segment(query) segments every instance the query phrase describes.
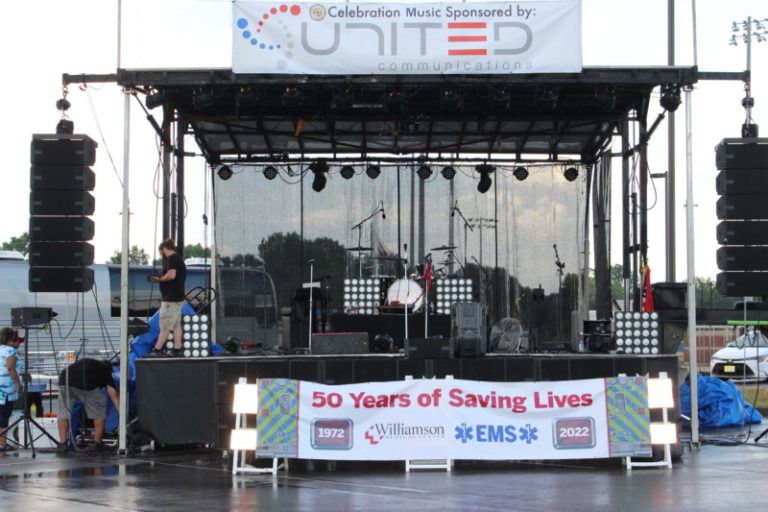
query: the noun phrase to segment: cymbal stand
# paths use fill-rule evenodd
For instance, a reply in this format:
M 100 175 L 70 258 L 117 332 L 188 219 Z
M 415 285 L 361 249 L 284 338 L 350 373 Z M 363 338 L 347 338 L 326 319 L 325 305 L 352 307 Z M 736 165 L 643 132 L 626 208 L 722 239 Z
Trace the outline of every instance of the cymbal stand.
M 362 220 L 351 228 L 351 231 L 358 230 L 358 248 L 362 247 L 362 226 L 367 222 L 380 213 L 384 214 L 384 210 L 383 207 L 378 207 L 373 213 Z M 362 259 L 360 254 L 358 254 L 358 258 L 359 268 L 358 278 L 362 278 Z

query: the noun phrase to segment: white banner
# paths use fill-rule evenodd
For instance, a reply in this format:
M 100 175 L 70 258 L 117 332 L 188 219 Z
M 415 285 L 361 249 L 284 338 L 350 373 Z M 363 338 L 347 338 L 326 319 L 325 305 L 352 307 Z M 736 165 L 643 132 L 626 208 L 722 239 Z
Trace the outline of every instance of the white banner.
M 264 412 L 258 417 L 259 455 L 313 459 L 358 460 L 473 459 L 515 460 L 599 458 L 632 455 L 650 455 L 647 397 L 647 382 L 643 377 L 570 381 L 505 383 L 458 380 L 419 380 L 332 386 L 281 379 L 259 379 L 260 409 Z
M 541 1 L 517 2 L 455 3 L 295 3 L 235 1 L 233 8 L 233 72 L 238 73 L 301 74 L 495 74 L 518 73 L 561 73 L 580 72 L 582 68 L 581 33 L 581 0 Z

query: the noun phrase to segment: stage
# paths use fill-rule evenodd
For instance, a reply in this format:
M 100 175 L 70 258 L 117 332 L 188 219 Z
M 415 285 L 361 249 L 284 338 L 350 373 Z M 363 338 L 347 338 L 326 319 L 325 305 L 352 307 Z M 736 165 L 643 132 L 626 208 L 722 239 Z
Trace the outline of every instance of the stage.
M 612 377 L 620 374 L 657 376 L 659 372 L 666 372 L 673 380 L 676 395 L 679 388 L 677 355 L 648 356 L 603 354 L 549 353 L 543 354 L 491 354 L 481 358 L 410 359 L 398 354 L 271 356 L 237 356 L 210 358 L 138 359 L 136 366 L 138 418 L 141 429 L 155 438 L 161 445 L 203 445 L 223 449 L 228 449 L 229 431 L 235 425 L 232 410 L 233 386 L 241 376 L 253 382 L 258 378 L 288 378 L 328 384 L 343 384 L 402 380 L 409 375 L 415 378 L 443 378 L 449 374 L 458 379 L 505 382 L 551 381 Z M 679 405 L 671 413 L 670 420 L 676 422 L 679 417 Z

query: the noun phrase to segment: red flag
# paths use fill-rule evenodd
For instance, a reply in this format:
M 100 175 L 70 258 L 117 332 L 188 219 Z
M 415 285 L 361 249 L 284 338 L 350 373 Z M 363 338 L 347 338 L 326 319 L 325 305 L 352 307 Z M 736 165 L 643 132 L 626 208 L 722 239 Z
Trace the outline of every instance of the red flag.
M 431 290 L 432 282 L 432 266 L 431 261 L 427 260 L 423 276 L 426 286 L 426 290 L 429 291 Z
M 643 268 L 643 275 L 644 273 L 643 282 L 643 303 L 642 307 L 644 312 L 652 312 L 655 310 L 654 305 L 652 293 L 651 278 L 651 274 L 650 267 L 646 264 Z

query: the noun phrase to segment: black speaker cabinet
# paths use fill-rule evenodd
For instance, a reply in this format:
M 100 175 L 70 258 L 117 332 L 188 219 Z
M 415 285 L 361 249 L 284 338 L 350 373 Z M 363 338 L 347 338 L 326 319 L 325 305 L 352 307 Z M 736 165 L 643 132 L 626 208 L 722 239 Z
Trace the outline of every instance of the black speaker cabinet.
M 74 217 L 31 217 L 29 232 L 31 241 L 85 241 L 92 240 L 95 232 L 94 223 L 90 218 L 82 216 Z
M 33 190 L 68 190 L 93 191 L 95 187 L 95 174 L 88 166 L 66 165 L 32 165 L 30 172 L 30 188 Z
M 768 138 L 760 139 L 724 139 L 716 148 L 716 165 L 719 170 L 742 169 L 763 169 L 768 168 Z
M 719 270 L 734 271 L 764 271 L 768 270 L 768 247 L 764 246 L 730 246 L 718 248 L 716 258 Z
M 54 267 L 84 267 L 92 264 L 94 260 L 94 247 L 89 243 L 83 241 L 65 242 L 36 242 L 32 241 L 29 246 L 29 263 L 31 266 Z
M 318 333 L 312 335 L 312 354 L 360 354 L 369 352 L 368 334 L 364 332 L 358 333 Z
M 759 221 L 723 221 L 718 224 L 716 230 L 716 236 L 719 244 L 744 245 L 768 245 L 768 221 L 757 220 Z
M 765 168 L 757 169 L 735 169 L 719 172 L 716 181 L 716 190 L 719 195 L 730 194 L 768 194 L 768 162 Z
M 94 274 L 93 269 L 73 267 L 68 268 L 46 267 L 30 267 L 29 272 L 29 292 L 84 292 L 92 289 L 94 282 Z
M 716 286 L 721 295 L 734 297 L 755 296 L 763 296 L 768 288 L 768 272 L 722 272 L 717 275 L 716 280 Z
M 716 207 L 717 218 L 721 220 L 748 219 L 764 219 L 768 218 L 768 194 L 733 194 L 735 195 L 722 196 L 717 200 Z
M 95 199 L 89 192 L 81 191 L 41 191 L 32 191 L 30 195 L 30 215 L 92 215 L 95 210 Z
M 414 359 L 428 359 L 451 358 L 454 356 L 453 340 L 449 338 L 411 338 L 405 340 L 405 353 L 406 357 Z
M 34 134 L 31 146 L 31 164 L 36 165 L 73 165 L 90 166 L 94 164 L 95 160 L 97 143 L 87 135 L 79 134 Z

